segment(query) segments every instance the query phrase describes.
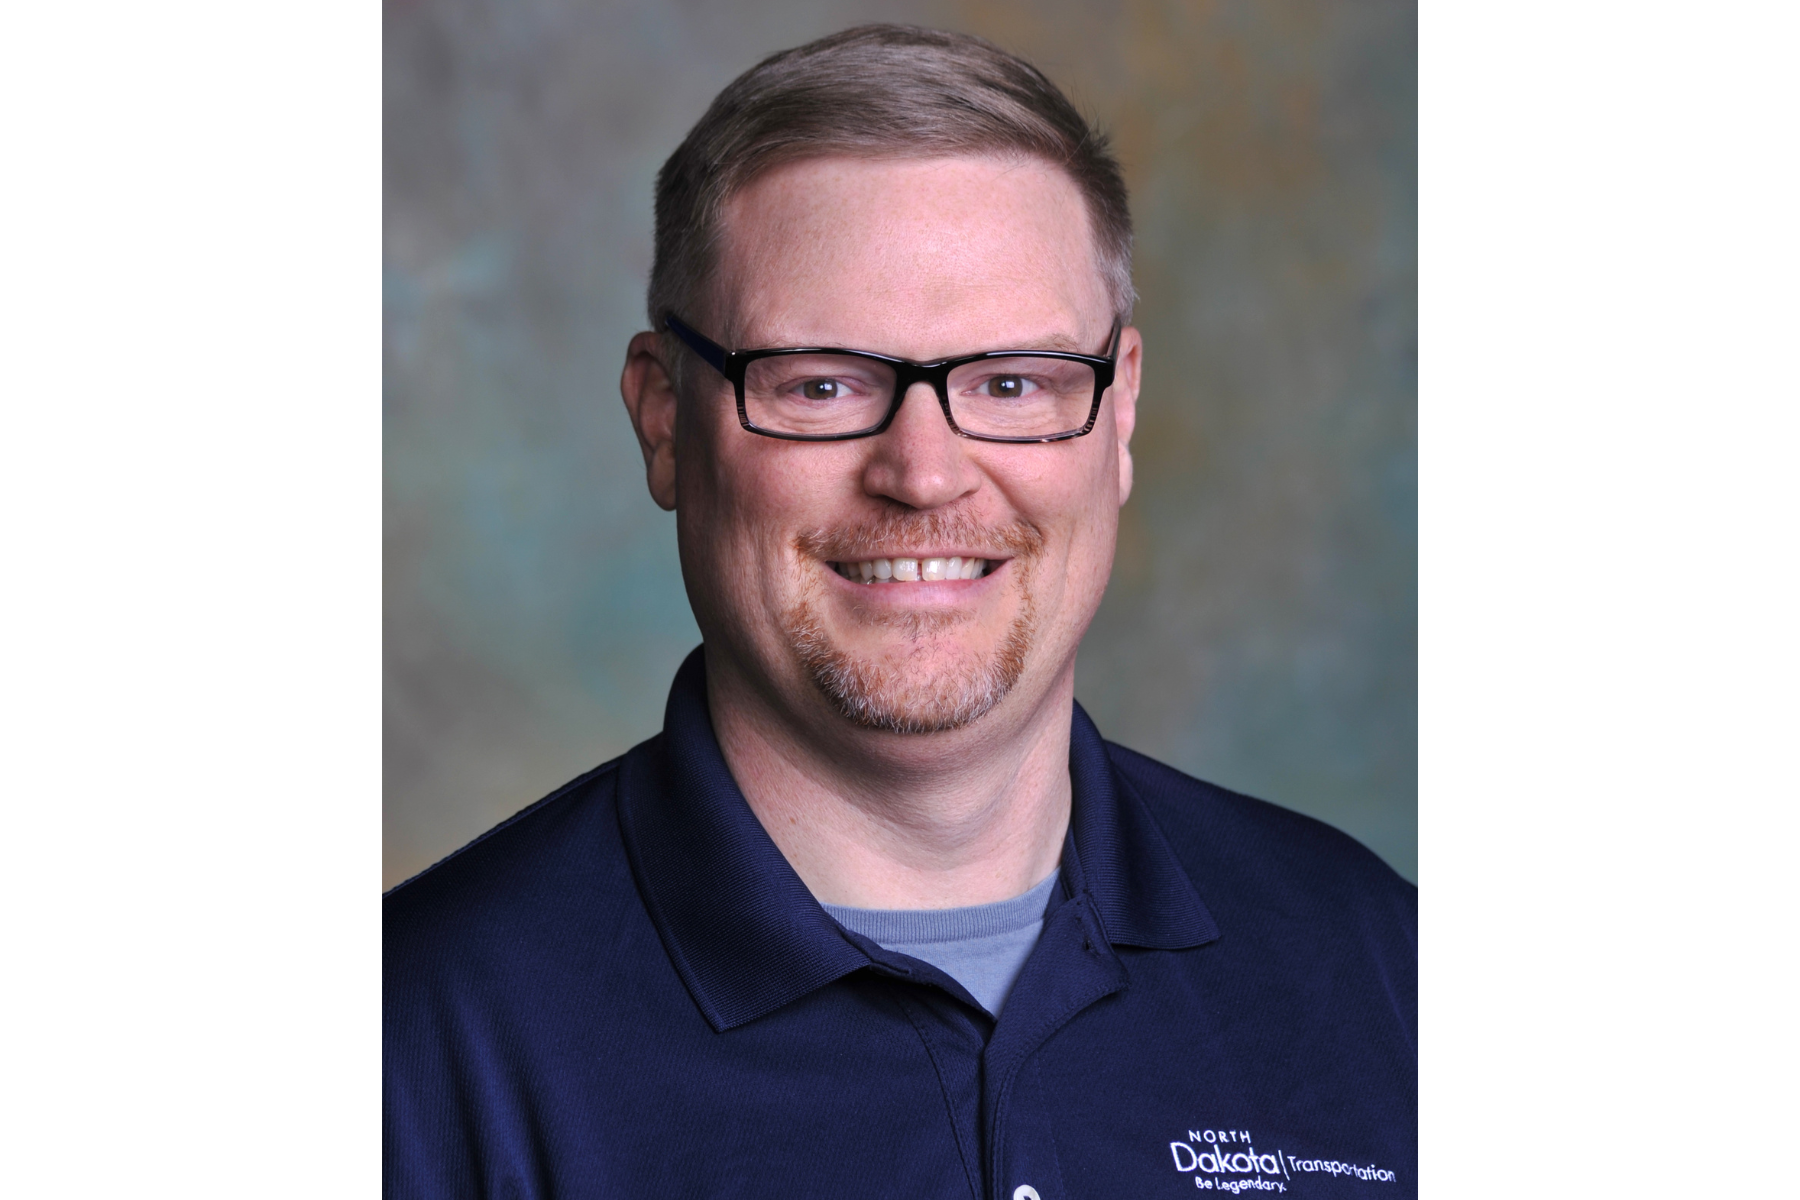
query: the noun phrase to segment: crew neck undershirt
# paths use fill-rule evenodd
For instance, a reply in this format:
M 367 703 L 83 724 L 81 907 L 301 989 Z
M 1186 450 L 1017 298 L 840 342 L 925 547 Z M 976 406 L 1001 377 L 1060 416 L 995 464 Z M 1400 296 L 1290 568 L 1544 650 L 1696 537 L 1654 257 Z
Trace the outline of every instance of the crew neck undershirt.
M 1005 1000 L 1040 935 L 1054 889 L 1060 877 L 1060 868 L 1020 896 L 988 904 L 948 909 L 880 910 L 824 904 L 825 911 L 843 926 L 889 950 L 928 962 L 958 981 L 992 1016 L 998 1017 Z

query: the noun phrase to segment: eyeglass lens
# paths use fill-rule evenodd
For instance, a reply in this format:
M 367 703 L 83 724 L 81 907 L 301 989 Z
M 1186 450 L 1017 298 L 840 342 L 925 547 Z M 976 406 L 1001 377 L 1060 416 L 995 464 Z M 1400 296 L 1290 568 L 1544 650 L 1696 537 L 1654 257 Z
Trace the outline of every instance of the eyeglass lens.
M 746 366 L 744 389 L 745 412 L 754 426 L 774 432 L 817 436 L 858 432 L 879 425 L 892 405 L 896 378 L 893 367 L 875 360 L 829 354 L 801 354 L 756 359 Z M 1080 429 L 1086 424 L 1095 396 L 1095 372 L 1089 364 L 1061 359 L 1024 356 L 977 361 L 954 368 L 947 379 L 948 398 L 956 426 L 969 434 L 999 437 L 1048 437 Z

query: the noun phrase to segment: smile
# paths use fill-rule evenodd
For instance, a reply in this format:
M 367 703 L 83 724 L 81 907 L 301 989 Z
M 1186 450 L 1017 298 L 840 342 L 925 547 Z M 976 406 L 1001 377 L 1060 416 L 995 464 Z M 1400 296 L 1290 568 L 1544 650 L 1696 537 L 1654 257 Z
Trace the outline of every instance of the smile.
M 989 559 L 954 557 L 913 557 L 878 558 L 859 562 L 834 562 L 829 564 L 836 572 L 852 582 L 879 584 L 963 580 L 981 578 L 989 570 Z

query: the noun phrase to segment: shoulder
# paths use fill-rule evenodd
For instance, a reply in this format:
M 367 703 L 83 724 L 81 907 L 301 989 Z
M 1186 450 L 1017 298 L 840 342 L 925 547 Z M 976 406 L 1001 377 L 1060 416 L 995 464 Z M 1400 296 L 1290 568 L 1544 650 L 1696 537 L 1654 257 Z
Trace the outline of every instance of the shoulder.
M 1287 918 L 1374 921 L 1394 935 L 1416 944 L 1417 889 L 1354 838 L 1317 819 L 1200 780 L 1132 750 L 1108 741 L 1105 748 L 1115 772 L 1148 809 L 1205 902 L 1215 910 L 1252 908 Z
M 383 898 L 384 943 L 390 960 L 443 951 L 446 941 L 467 946 L 486 937 L 504 938 L 532 915 L 565 907 L 573 894 L 589 890 L 607 873 L 604 868 L 618 842 L 615 795 L 622 757 L 594 768 L 504 821 L 444 859 L 388 891 Z
M 618 824 L 618 794 L 632 758 L 628 753 L 573 780 L 383 896 L 384 1155 L 389 1190 L 421 1195 L 474 1195 L 479 1180 L 532 1157 L 531 1130 L 518 1113 L 567 1083 L 564 1039 L 571 1029 L 586 1029 L 610 1049 L 621 1045 L 632 1017 L 644 1011 L 644 979 L 674 981 L 672 970 L 648 973 L 631 968 L 667 960 L 638 900 Z

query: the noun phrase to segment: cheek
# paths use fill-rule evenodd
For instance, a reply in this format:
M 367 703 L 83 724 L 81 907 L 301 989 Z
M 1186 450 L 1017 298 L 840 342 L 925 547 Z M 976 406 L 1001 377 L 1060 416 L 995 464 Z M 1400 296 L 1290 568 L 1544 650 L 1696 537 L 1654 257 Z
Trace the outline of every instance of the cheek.
M 744 529 L 756 527 L 767 497 L 757 481 L 758 454 L 754 442 L 764 441 L 738 427 L 729 391 L 683 402 L 678 426 L 677 475 L 678 513 L 686 540 L 720 553 L 740 539 Z
M 677 512 L 684 566 L 692 589 L 705 594 L 716 619 L 741 625 L 769 618 L 791 605 L 804 580 L 807 565 L 797 560 L 794 543 L 800 530 L 830 522 L 833 487 L 848 468 L 831 449 L 761 438 L 740 429 L 734 420 L 728 429 L 713 425 L 695 432 L 696 453 L 678 472 L 679 503 Z
M 722 422 L 731 412 L 728 396 L 684 400 L 678 420 L 677 455 L 677 536 L 687 591 L 704 635 L 712 637 L 733 625 L 746 606 L 746 583 L 755 575 L 744 564 L 743 533 L 755 516 L 745 511 L 737 470 L 730 458 L 730 434 L 743 432 Z
M 1012 484 L 1005 489 L 1015 503 L 1051 537 L 1057 533 L 1074 542 L 1086 542 L 1096 531 L 1103 532 L 1117 525 L 1118 485 L 1117 454 L 1114 441 L 1094 435 L 1061 446 L 1081 448 L 1078 454 L 1056 446 L 1026 449 L 1052 451 L 1039 458 L 1025 457 L 1000 465 L 1011 469 L 1004 474 L 996 472 L 996 478 L 1011 476 Z
M 1060 541 L 1060 563 L 1047 563 L 1057 577 L 1039 582 L 1039 588 L 1048 587 L 1062 593 L 1066 604 L 1090 608 L 1096 604 L 1109 579 L 1118 527 L 1117 453 L 1110 443 L 1095 446 L 1079 460 L 1078 469 L 1046 472 L 1034 488 L 1040 502 L 1040 526 L 1055 546 Z
M 829 452 L 819 453 L 818 447 L 763 438 L 739 430 L 743 442 L 725 447 L 728 452 L 716 458 L 710 477 L 713 493 L 709 516 L 730 541 L 765 558 L 774 553 L 792 555 L 793 541 L 799 530 L 827 521 L 833 510 L 833 484 L 841 470 Z

